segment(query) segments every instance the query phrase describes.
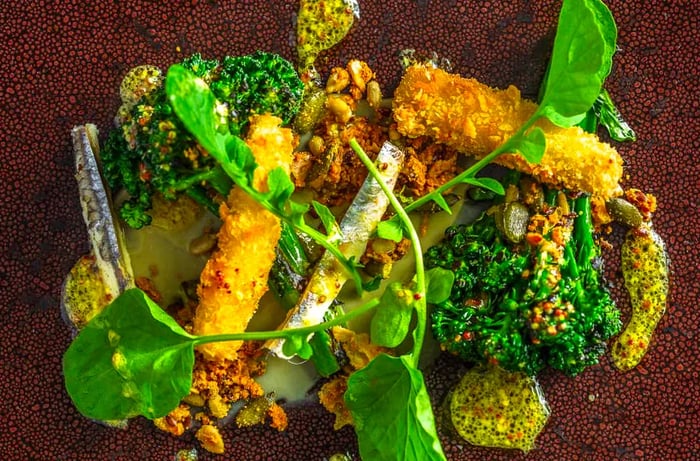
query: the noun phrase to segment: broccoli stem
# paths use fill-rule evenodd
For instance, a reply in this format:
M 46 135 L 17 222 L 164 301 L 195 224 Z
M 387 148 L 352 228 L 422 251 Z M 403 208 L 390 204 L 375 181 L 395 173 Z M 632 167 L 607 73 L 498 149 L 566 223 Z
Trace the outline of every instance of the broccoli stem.
M 576 260 L 581 267 L 590 267 L 592 259 L 596 256 L 595 245 L 592 233 L 592 222 L 590 198 L 587 194 L 574 200 L 574 209 L 578 216 L 574 223 L 573 239 L 577 248 Z

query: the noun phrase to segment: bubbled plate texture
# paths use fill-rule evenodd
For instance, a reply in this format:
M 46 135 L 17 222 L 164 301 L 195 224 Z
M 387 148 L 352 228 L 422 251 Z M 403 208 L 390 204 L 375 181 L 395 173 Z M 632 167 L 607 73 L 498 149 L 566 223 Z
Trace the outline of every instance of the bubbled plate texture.
M 132 66 L 149 63 L 164 68 L 196 51 L 210 58 L 267 50 L 294 59 L 296 1 L 269 1 L 4 0 L 0 6 L 0 279 L 0 395 L 0 457 L 6 460 L 171 460 L 178 450 L 196 446 L 192 436 L 176 438 L 157 431 L 148 421 L 137 419 L 124 431 L 107 428 L 84 419 L 74 409 L 62 385 L 61 358 L 72 337 L 59 315 L 59 295 L 64 274 L 88 248 L 74 178 L 70 131 L 74 125 L 93 121 L 106 134 L 119 103 L 118 89 L 122 76 Z M 449 460 L 700 460 L 699 308 L 700 268 L 699 150 L 700 88 L 696 34 L 700 28 L 698 8 L 692 1 L 612 1 L 608 2 L 619 27 L 619 48 L 607 88 L 639 136 L 636 142 L 616 146 L 625 159 L 628 175 L 625 184 L 656 194 L 660 206 L 653 223 L 666 242 L 672 266 L 672 286 L 668 309 L 657 330 L 648 355 L 636 369 L 623 374 L 613 368 L 608 357 L 573 380 L 554 373 L 539 377 L 553 414 L 531 453 L 476 448 L 442 435 Z M 432 51 L 451 60 L 455 71 L 498 87 L 516 84 L 526 96 L 534 97 L 544 72 L 560 5 L 559 1 L 360 0 L 361 18 L 341 46 L 323 55 L 321 71 L 354 57 L 368 61 L 385 87 L 393 89 L 402 73 L 396 55 L 404 47 Z M 324 460 L 334 453 L 348 451 L 357 459 L 353 430 L 332 431 L 333 418 L 315 404 L 289 407 L 289 429 L 282 433 L 266 427 L 223 430 L 228 454 L 220 458 L 200 451 L 200 459 L 273 460 Z M 462 365 L 443 358 L 428 374 L 428 387 L 438 403 L 463 372 Z M 607 271 L 626 319 L 630 312 L 614 252 L 608 254 Z M 620 234 L 610 240 L 619 245 Z

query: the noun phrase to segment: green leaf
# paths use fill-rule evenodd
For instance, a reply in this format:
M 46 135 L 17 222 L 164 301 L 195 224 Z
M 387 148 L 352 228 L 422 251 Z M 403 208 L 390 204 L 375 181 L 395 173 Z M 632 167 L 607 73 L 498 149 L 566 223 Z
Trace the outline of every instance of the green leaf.
M 297 352 L 297 354 L 301 359 L 306 360 L 310 359 L 312 357 L 313 351 L 312 347 L 308 341 L 304 340 L 300 348 Z
M 284 339 L 282 346 L 282 352 L 289 357 L 296 355 L 305 360 L 307 360 L 312 356 L 313 352 L 306 335 L 298 334 L 293 334 Z
M 440 267 L 435 267 L 426 271 L 426 282 L 427 286 L 426 297 L 427 302 L 434 304 L 442 303 L 448 299 L 451 293 L 455 278 L 454 272 Z
M 175 112 L 188 130 L 197 140 L 201 146 L 222 164 L 226 163 L 224 157 L 229 136 L 227 129 L 223 134 L 221 123 L 215 112 L 216 99 L 205 82 L 183 66 L 177 64 L 170 67 L 167 74 L 165 85 L 169 101 Z
M 268 191 L 265 195 L 270 203 L 277 209 L 283 209 L 285 205 L 290 198 L 294 191 L 295 187 L 291 179 L 285 170 L 280 167 L 276 167 L 269 172 L 268 177 Z
M 564 0 L 561 10 L 550 64 L 539 111 L 557 125 L 564 127 L 573 126 L 581 121 L 600 93 L 603 82 L 610 71 L 617 38 L 617 31 L 611 13 L 601 0 Z
M 119 296 L 82 330 L 64 354 L 63 366 L 66 388 L 77 409 L 85 416 L 99 420 L 118 420 L 140 415 L 151 419 L 164 416 L 177 406 L 182 398 L 190 392 L 194 359 L 193 337 L 186 332 L 167 314 L 139 289 L 129 289 Z
M 380 304 L 376 309 L 370 325 L 370 335 L 372 343 L 382 346 L 392 348 L 398 346 L 405 339 L 408 334 L 413 311 L 413 292 L 405 288 L 398 282 L 393 282 L 386 288 L 381 297 Z
M 492 178 L 484 177 L 480 178 L 472 177 L 467 177 L 461 182 L 468 184 L 493 192 L 499 195 L 504 195 L 505 191 L 502 184 L 499 181 Z
M 340 235 L 341 231 L 335 217 L 328 207 L 316 201 L 312 201 L 312 205 L 316 213 L 319 217 L 326 231 L 327 235 L 331 236 Z
M 396 242 L 400 242 L 404 235 L 403 228 L 401 222 L 397 219 L 392 218 L 388 220 L 380 221 L 377 226 L 377 233 L 378 237 Z
M 383 279 L 381 275 L 376 275 L 371 278 L 367 280 L 363 280 L 362 285 L 362 289 L 369 292 L 377 290 L 381 285 Z
M 239 184 L 248 185 L 253 185 L 254 172 L 258 165 L 250 148 L 242 139 L 236 136 L 230 136 L 226 138 L 225 150 L 226 156 L 221 158 L 216 157 L 226 172 L 233 180 Z
M 603 89 L 600 94 L 593 107 L 593 111 L 599 120 L 600 125 L 604 126 L 612 139 L 622 142 L 625 141 L 636 141 L 636 134 L 623 118 L 607 91 Z
M 302 348 L 304 340 L 301 336 L 297 335 L 293 335 L 284 339 L 282 346 L 282 351 L 287 357 L 291 357 L 297 354 L 298 351 Z
M 291 224 L 297 227 L 302 227 L 305 223 L 304 216 L 308 211 L 310 206 L 306 203 L 301 203 L 291 200 L 287 204 L 287 215 L 289 219 Z
M 323 377 L 329 377 L 341 369 L 331 347 L 331 336 L 325 331 L 319 331 L 314 334 L 309 342 L 313 352 L 311 359 L 318 373 Z
M 348 388 L 344 396 L 346 404 L 352 415 L 358 439 L 361 458 L 366 460 L 381 461 L 415 461 L 442 460 L 446 459 L 439 442 L 430 401 L 421 372 L 412 366 L 410 358 L 406 356 L 396 357 L 380 354 L 371 361 L 366 367 L 355 372 L 348 378 Z
M 546 148 L 546 138 L 543 130 L 539 127 L 535 127 L 525 134 L 521 136 L 515 136 L 509 139 L 506 143 L 509 150 L 519 152 L 529 163 L 534 164 L 540 163 Z
M 281 221 L 281 235 L 278 246 L 285 260 L 296 274 L 305 275 L 309 268 L 309 260 L 306 251 L 293 227 L 285 221 Z
M 432 201 L 436 203 L 441 209 L 449 214 L 451 214 L 451 209 L 445 198 L 442 194 L 436 194 L 431 197 Z

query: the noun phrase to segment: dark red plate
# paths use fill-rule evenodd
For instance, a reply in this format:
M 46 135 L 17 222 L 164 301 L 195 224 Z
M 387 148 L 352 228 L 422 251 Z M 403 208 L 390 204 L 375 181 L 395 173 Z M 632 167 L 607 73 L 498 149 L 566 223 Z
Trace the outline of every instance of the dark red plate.
M 60 359 L 72 336 L 58 314 L 61 280 L 78 257 L 88 250 L 74 178 L 70 134 L 71 126 L 93 121 L 106 133 L 119 102 L 118 89 L 123 74 L 134 65 L 149 63 L 165 67 L 197 50 L 209 58 L 267 49 L 294 60 L 294 27 L 297 1 L 265 1 L 5 0 L 0 7 L 0 223 L 0 311 L 2 315 L 0 354 L 1 425 L 0 454 L 5 460 L 172 460 L 178 450 L 195 446 L 193 437 L 175 438 L 160 432 L 144 419 L 135 420 L 125 432 L 90 423 L 76 412 L 63 388 Z M 657 195 L 660 206 L 653 223 L 667 243 L 673 274 L 668 310 L 641 365 L 628 373 L 618 373 L 607 358 L 573 380 L 555 373 L 540 377 L 553 414 L 538 441 L 538 448 L 528 453 L 475 448 L 457 440 L 443 440 L 450 460 L 517 459 L 544 460 L 684 460 L 700 458 L 700 380 L 699 376 L 700 224 L 700 169 L 696 154 L 699 149 L 700 85 L 696 34 L 700 28 L 698 8 L 690 1 L 633 2 L 618 0 L 608 2 L 619 26 L 619 49 L 607 88 L 637 133 L 637 143 L 617 145 L 627 164 L 627 184 Z M 552 1 L 360 0 L 361 18 L 342 46 L 324 55 L 324 68 L 355 58 L 364 59 L 374 68 L 385 87 L 395 87 L 401 74 L 396 54 L 404 47 L 436 52 L 452 61 L 455 71 L 495 86 L 517 85 L 525 95 L 534 96 L 544 71 L 553 36 L 560 2 Z M 256 460 L 322 460 L 337 452 L 356 453 L 353 430 L 332 431 L 332 417 L 315 404 L 290 408 L 290 429 L 282 433 L 263 427 L 245 430 L 225 429 L 228 454 L 217 459 Z M 429 375 L 428 384 L 437 403 L 460 375 L 460 365 L 444 359 Z M 626 317 L 630 309 L 623 291 L 618 258 L 611 257 L 607 266 Z M 200 450 L 200 459 L 215 459 Z

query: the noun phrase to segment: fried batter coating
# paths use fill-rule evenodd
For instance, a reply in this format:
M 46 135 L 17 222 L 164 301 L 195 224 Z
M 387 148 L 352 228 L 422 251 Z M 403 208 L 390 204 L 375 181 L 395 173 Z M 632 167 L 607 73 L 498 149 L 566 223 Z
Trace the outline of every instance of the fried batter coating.
M 243 191 L 235 186 L 220 210 L 222 225 L 218 234 L 218 246 L 201 273 L 198 293 L 200 301 L 193 320 L 193 332 L 198 335 L 243 332 L 256 310 L 260 299 L 267 290 L 267 279 L 274 260 L 274 250 L 280 236 L 281 228 L 279 219 L 265 209 Z M 267 115 L 252 117 L 248 136 L 246 140 L 258 164 L 254 179 L 254 187 L 258 190 L 267 190 L 267 174 L 278 166 L 289 172 L 294 144 L 294 137 L 290 129 L 280 127 L 281 119 Z M 198 349 L 208 360 L 235 360 L 241 342 L 224 342 L 204 345 Z
M 202 445 L 207 451 L 217 454 L 223 454 L 225 449 L 223 439 L 217 427 L 209 424 L 206 424 L 201 426 L 195 435 Z
M 331 332 L 342 348 L 349 362 L 341 372 L 323 385 L 318 394 L 320 402 L 326 410 L 335 415 L 334 429 L 338 430 L 344 426 L 353 424 L 352 416 L 345 404 L 344 395 L 347 388 L 347 381 L 351 373 L 364 367 L 375 357 L 381 353 L 389 350 L 371 343 L 366 333 L 358 333 L 342 327 L 334 327 Z
M 398 131 L 405 136 L 412 138 L 425 135 L 465 153 L 481 158 L 485 156 L 506 140 L 534 113 L 537 107 L 535 103 L 522 99 L 519 90 L 512 85 L 505 90 L 494 89 L 473 79 L 463 78 L 436 68 L 420 65 L 415 65 L 408 68 L 394 95 L 393 111 Z M 531 174 L 541 182 L 573 190 L 586 192 L 606 198 L 619 195 L 622 191 L 619 185 L 622 174 L 622 159 L 614 148 L 578 127 L 560 128 L 545 120 L 541 120 L 536 123 L 544 130 L 548 146 L 540 164 L 529 164 L 520 154 L 503 154 L 495 162 Z

